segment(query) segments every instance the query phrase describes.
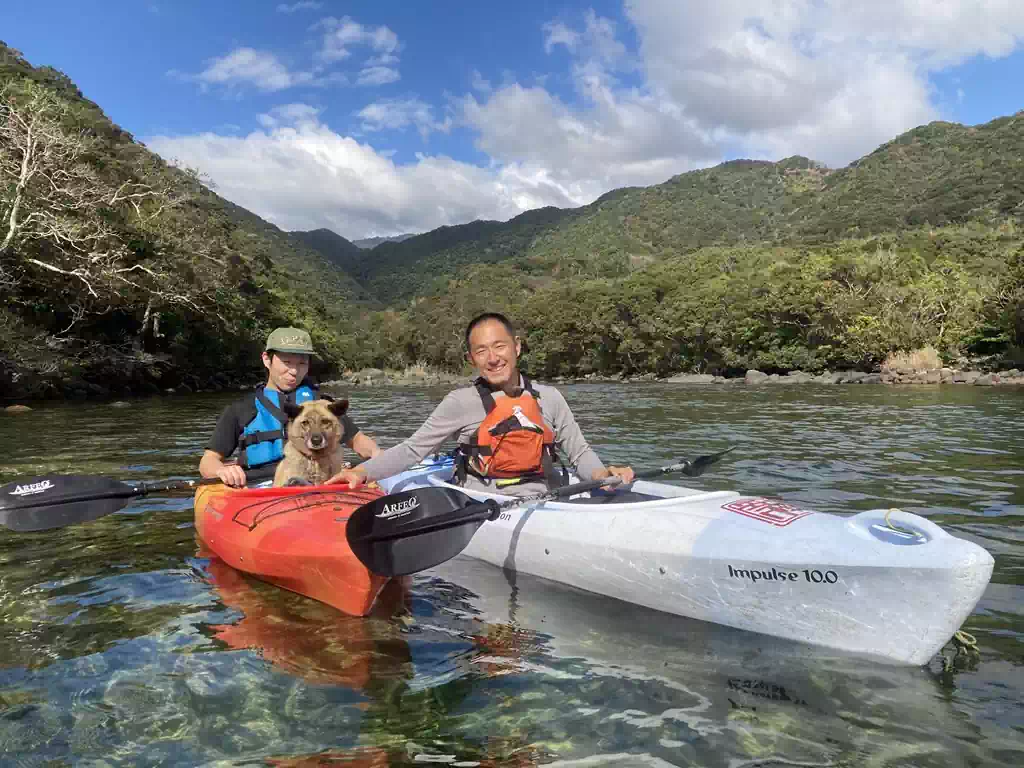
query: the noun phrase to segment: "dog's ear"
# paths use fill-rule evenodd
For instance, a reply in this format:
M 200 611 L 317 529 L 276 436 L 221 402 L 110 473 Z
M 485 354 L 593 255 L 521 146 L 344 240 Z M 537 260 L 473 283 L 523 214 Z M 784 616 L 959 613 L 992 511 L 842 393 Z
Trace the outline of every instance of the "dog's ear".
M 286 402 L 282 408 L 283 411 L 290 421 L 298 417 L 302 410 L 302 406 L 291 402 Z
M 349 406 L 349 401 L 346 399 L 333 401 L 327 408 L 339 419 L 345 414 Z

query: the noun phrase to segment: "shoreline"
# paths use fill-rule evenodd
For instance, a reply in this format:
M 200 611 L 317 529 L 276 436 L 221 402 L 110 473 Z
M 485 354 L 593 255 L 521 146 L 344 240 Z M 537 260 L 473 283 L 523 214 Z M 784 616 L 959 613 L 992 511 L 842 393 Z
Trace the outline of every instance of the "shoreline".
M 800 371 L 792 371 L 785 374 L 769 374 L 753 369 L 749 370 L 742 376 L 729 377 L 707 374 L 679 373 L 663 377 L 648 373 L 634 376 L 592 374 L 537 379 L 542 382 L 560 385 L 590 383 L 629 383 L 648 382 L 682 384 L 711 384 L 755 386 L 769 384 L 861 384 L 916 385 L 959 384 L 978 386 L 1024 385 L 1024 371 L 1015 368 L 1002 371 L 963 370 L 944 367 L 921 370 L 898 368 L 881 372 L 827 371 L 817 374 Z M 344 375 L 338 379 L 321 383 L 322 387 L 363 386 L 412 386 L 469 385 L 475 377 L 435 371 L 423 373 L 415 373 L 366 369 Z
M 943 368 L 925 370 L 897 369 L 883 372 L 831 371 L 815 374 L 799 371 L 771 375 L 751 368 L 743 376 L 727 377 L 708 374 L 681 373 L 666 377 L 647 374 L 635 376 L 590 374 L 571 377 L 556 377 L 540 381 L 560 386 L 593 383 L 652 383 L 687 385 L 753 386 L 811 384 L 828 385 L 853 384 L 880 384 L 890 386 L 923 386 L 954 385 L 991 387 L 1024 386 L 1024 371 L 1017 369 L 993 372 Z M 17 394 L 0 398 L 0 412 L 15 413 L 32 409 L 27 403 L 60 402 L 108 402 L 115 406 L 129 406 L 131 401 L 154 396 L 243 392 L 255 389 L 263 381 L 242 382 L 240 378 L 221 375 L 201 382 L 161 388 L 149 386 L 132 391 L 129 385 L 116 390 L 81 380 L 65 384 L 62 394 L 54 395 L 59 389 L 54 387 L 44 394 Z M 366 369 L 323 382 L 319 385 L 328 393 L 349 387 L 387 386 L 392 387 L 457 387 L 472 384 L 473 376 L 436 371 L 386 371 L 379 369 Z

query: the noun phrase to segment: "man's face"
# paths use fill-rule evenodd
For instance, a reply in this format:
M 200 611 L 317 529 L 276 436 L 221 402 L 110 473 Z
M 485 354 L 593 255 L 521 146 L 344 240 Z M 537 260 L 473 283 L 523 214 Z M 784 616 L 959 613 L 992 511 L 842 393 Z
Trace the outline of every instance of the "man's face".
M 309 355 L 290 353 L 264 352 L 262 356 L 263 362 L 269 373 L 269 383 L 273 389 L 283 392 L 289 392 L 295 389 L 308 373 L 310 359 Z
M 482 377 L 494 388 L 503 388 L 511 382 L 518 386 L 518 372 L 517 363 L 521 348 L 521 343 L 518 337 L 513 337 L 500 321 L 490 319 L 482 322 L 474 327 L 469 337 L 469 359 Z

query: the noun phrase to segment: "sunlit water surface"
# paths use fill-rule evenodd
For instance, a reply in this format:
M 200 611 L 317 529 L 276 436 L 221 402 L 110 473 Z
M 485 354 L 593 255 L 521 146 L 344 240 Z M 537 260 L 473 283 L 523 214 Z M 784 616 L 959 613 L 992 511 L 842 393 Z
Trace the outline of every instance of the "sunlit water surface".
M 1021 766 L 1024 757 L 1024 390 L 959 387 L 894 389 L 880 386 L 702 387 L 653 384 L 564 386 L 585 433 L 606 461 L 644 467 L 737 445 L 735 454 L 691 485 L 769 495 L 823 511 L 845 513 L 895 505 L 925 515 L 991 551 L 996 561 L 992 583 L 965 628 L 978 638 L 980 655 L 946 663 L 938 656 L 925 668 L 892 668 L 854 659 L 820 658 L 792 644 L 674 617 L 520 576 L 513 589 L 500 570 L 461 558 L 417 576 L 403 608 L 369 619 L 346 618 L 324 606 L 253 581 L 197 552 L 190 495 L 168 494 L 130 503 L 123 511 L 84 525 L 29 535 L 0 529 L 0 764 L 16 766 L 348 765 L 380 767 L 430 763 L 495 766 Z M 0 482 L 51 472 L 86 473 L 131 480 L 194 476 L 197 459 L 227 396 L 185 396 L 132 401 L 127 409 L 105 404 L 44 404 L 27 414 L 0 414 Z M 354 417 L 386 447 L 409 435 L 444 394 L 444 390 L 350 390 Z

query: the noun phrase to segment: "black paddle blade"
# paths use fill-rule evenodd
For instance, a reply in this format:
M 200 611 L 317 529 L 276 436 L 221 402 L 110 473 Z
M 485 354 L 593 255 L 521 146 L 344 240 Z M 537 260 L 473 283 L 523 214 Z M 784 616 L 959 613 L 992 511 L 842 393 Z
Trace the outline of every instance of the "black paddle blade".
M 690 477 L 695 477 L 701 475 L 711 466 L 716 463 L 725 455 L 735 449 L 734 446 L 713 454 L 700 456 L 681 470 L 684 475 Z
M 54 507 L 35 507 L 17 510 L 0 510 L 0 523 L 17 532 L 32 532 L 45 531 L 91 521 L 118 511 L 126 505 L 126 499 L 107 498 L 88 501 L 71 502 Z
M 412 531 L 433 519 L 455 517 L 474 500 L 460 492 L 443 488 L 420 488 L 383 497 L 361 507 L 352 514 L 346 528 L 347 540 L 354 554 L 371 572 L 385 576 L 407 575 L 427 569 L 454 557 L 465 548 L 484 519 L 457 520 L 441 529 Z
M 52 475 L 21 479 L 0 487 L 0 524 L 19 532 L 42 531 L 90 521 L 111 513 L 123 507 L 127 499 L 137 494 L 130 485 L 104 477 L 66 475 Z

